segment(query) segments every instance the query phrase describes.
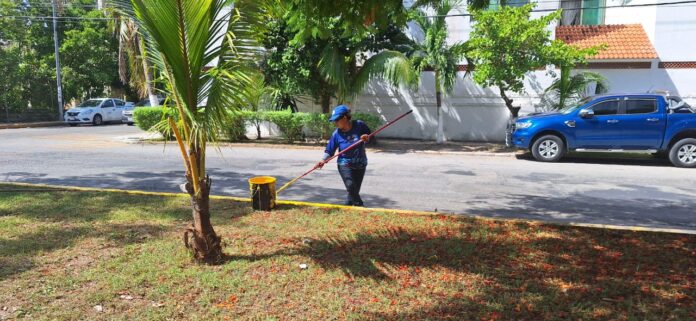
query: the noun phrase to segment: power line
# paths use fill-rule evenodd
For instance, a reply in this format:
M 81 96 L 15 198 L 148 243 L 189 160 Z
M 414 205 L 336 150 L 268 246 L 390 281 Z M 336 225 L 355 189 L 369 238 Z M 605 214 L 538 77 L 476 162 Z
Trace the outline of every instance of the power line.
M 668 6 L 679 7 L 674 5 L 687 4 L 692 4 L 696 3 L 696 0 L 687 0 L 683 1 L 678 1 L 658 3 L 643 4 L 625 5 L 603 6 L 584 7 L 576 8 L 568 8 L 546 9 L 535 9 L 530 12 L 554 12 L 558 10 L 568 11 L 572 11 L 588 9 L 599 9 L 622 8 L 642 7 L 655 6 Z M 469 12 L 464 14 L 458 14 L 436 15 L 427 15 L 426 17 L 430 18 L 443 17 L 464 17 L 473 16 Z
M 687 0 L 683 1 L 678 1 L 658 3 L 643 4 L 625 5 L 603 6 L 572 8 L 544 9 L 535 9 L 530 12 L 554 12 L 558 10 L 569 11 L 592 9 L 632 8 L 637 7 L 661 6 L 682 7 L 694 7 L 694 5 L 686 5 L 689 4 L 696 4 L 696 0 Z M 61 16 L 54 18 L 59 21 L 63 20 L 67 21 L 72 20 L 85 20 L 108 21 L 118 20 L 115 18 L 81 17 Z M 50 16 L 38 16 L 16 15 L 5 15 L 0 17 L 0 19 L 4 18 L 13 19 L 34 19 L 41 20 L 54 19 Z M 467 17 L 473 15 L 469 13 L 464 13 L 460 14 L 434 15 L 427 15 L 428 18 L 443 17 Z

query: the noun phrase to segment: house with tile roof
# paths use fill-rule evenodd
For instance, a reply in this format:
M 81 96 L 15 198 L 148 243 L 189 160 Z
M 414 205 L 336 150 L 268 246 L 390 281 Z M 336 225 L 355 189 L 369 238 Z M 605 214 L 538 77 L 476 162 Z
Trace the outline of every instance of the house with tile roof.
M 685 0 L 572 0 L 538 0 L 533 16 L 538 17 L 558 9 L 563 9 L 562 16 L 558 24 L 549 27 L 556 38 L 574 46 L 587 47 L 602 44 L 607 48 L 591 59 L 588 64 L 576 69 L 597 72 L 607 78 L 611 92 L 631 93 L 655 91 L 667 91 L 671 94 L 680 95 L 688 102 L 696 106 L 696 2 Z M 495 88 L 481 88 L 465 75 L 466 61 L 460 67 L 460 77 L 452 94 L 445 97 L 443 106 L 445 135 L 449 140 L 472 141 L 503 141 L 509 114 Z M 392 88 L 377 81 L 362 94 L 353 106 L 354 110 L 380 114 L 385 119 L 390 119 L 409 109 L 414 110 L 413 117 L 406 119 L 384 131 L 382 135 L 390 137 L 434 140 L 437 129 L 437 112 L 435 107 L 434 76 L 432 72 L 423 72 L 420 88 L 416 91 Z M 521 114 L 539 111 L 544 107 L 540 104 L 542 92 L 554 81 L 549 71 L 553 71 L 554 66 L 548 66 L 547 70 L 532 71 L 527 78 L 524 93 L 513 95 L 514 103 L 522 107 Z M 449 41 L 454 42 L 468 39 L 472 24 L 466 6 L 460 6 L 447 20 L 449 31 Z M 508 5 L 516 6 L 526 4 L 529 0 L 507 0 Z M 320 110 L 319 106 L 308 103 L 302 110 Z M 408 30 L 417 37 L 418 30 Z M 497 0 L 491 0 L 491 5 L 496 6 Z M 405 0 L 405 4 L 410 4 L 414 0 Z

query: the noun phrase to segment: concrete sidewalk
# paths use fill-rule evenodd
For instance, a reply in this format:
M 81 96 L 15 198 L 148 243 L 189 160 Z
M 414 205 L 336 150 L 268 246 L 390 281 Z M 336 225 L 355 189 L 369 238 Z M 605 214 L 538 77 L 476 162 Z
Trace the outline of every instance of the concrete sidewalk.
M 4 123 L 0 124 L 0 129 L 6 129 L 27 128 L 50 127 L 64 126 L 65 124 L 64 122 L 56 121 L 49 121 L 47 122 L 41 122 L 19 123 Z

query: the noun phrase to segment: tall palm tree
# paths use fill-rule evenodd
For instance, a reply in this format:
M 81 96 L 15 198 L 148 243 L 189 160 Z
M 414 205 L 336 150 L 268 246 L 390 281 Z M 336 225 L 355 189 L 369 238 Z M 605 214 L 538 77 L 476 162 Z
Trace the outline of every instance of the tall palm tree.
M 442 93 L 451 93 L 457 78 L 458 65 L 465 57 L 468 50 L 467 42 L 458 42 L 451 45 L 447 44 L 448 30 L 446 18 L 450 11 L 462 3 L 458 0 L 444 0 L 439 2 L 428 4 L 430 1 L 417 2 L 409 17 L 418 25 L 424 34 L 422 39 L 416 39 L 415 50 L 411 58 L 413 64 L 418 72 L 429 71 L 434 72 L 438 126 L 436 137 L 438 144 L 445 141 L 442 109 Z M 434 15 L 430 16 L 423 9 L 422 2 L 434 9 Z
M 220 237 L 216 234 L 210 220 L 209 196 L 212 182 L 206 171 L 206 148 L 209 141 L 215 141 L 229 117 L 229 108 L 242 105 L 246 100 L 244 88 L 249 85 L 253 71 L 248 65 L 254 59 L 258 46 L 254 43 L 250 24 L 258 14 L 255 1 L 236 1 L 232 11 L 227 0 L 118 0 L 123 11 L 129 11 L 141 32 L 149 42 L 148 47 L 152 49 L 148 57 L 162 73 L 175 106 L 178 122 L 171 117 L 166 120 L 176 138 L 184 164 L 186 182 L 182 187 L 191 197 L 193 225 L 184 232 L 184 242 L 197 260 L 212 263 L 219 262 L 223 257 Z
M 119 68 L 119 77 L 123 83 L 127 83 L 133 88 L 137 90 L 139 98 L 148 97 L 151 106 L 155 106 L 159 104 L 153 82 L 153 71 L 147 58 L 147 50 L 146 43 L 138 30 L 137 24 L 129 18 L 120 14 L 118 10 L 107 9 L 114 18 L 111 27 L 119 40 L 118 64 Z
M 557 79 L 545 90 L 543 98 L 548 105 L 553 109 L 562 109 L 577 103 L 580 100 L 590 95 L 604 93 L 608 91 L 608 86 L 605 78 L 600 74 L 592 72 L 582 72 L 571 75 L 571 66 L 562 66 L 560 69 L 560 77 Z M 588 87 L 595 83 L 595 89 L 593 93 L 588 93 Z

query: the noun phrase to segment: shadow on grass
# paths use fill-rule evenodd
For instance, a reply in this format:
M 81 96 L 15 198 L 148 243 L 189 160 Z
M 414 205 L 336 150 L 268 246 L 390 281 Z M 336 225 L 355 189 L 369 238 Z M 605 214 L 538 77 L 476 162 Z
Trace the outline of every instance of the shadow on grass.
M 494 223 L 488 227 L 477 222 L 463 220 L 457 233 L 408 231 L 404 229 L 392 229 L 374 233 L 361 233 L 348 237 L 315 240 L 299 254 L 307 255 L 325 269 L 340 269 L 350 276 L 394 283 L 404 286 L 399 275 L 406 269 L 417 282 L 416 288 L 428 285 L 429 280 L 421 278 L 416 270 L 429 267 L 446 269 L 456 274 L 480 276 L 486 281 L 469 285 L 482 291 L 473 297 L 449 293 L 434 305 L 399 312 L 393 311 L 366 315 L 363 320 L 455 320 L 478 319 L 490 313 L 503 319 L 522 319 L 529 320 L 577 318 L 596 320 L 598 311 L 607 312 L 601 319 L 648 319 L 656 315 L 662 315 L 669 319 L 683 319 L 696 305 L 696 289 L 693 285 L 696 273 L 692 265 L 696 260 L 696 237 L 692 236 L 563 227 L 541 227 L 524 223 Z
M 4 279 L 12 275 L 30 270 L 36 266 L 37 256 L 47 255 L 54 251 L 73 247 L 79 247 L 78 242 L 91 238 L 98 238 L 119 246 L 145 242 L 162 236 L 165 232 L 174 231 L 191 220 L 190 198 L 183 196 L 179 197 L 130 195 L 123 193 L 68 191 L 0 185 L 0 213 L 0 217 L 21 219 L 22 223 L 17 228 L 27 230 L 23 232 L 10 225 L 4 226 L 0 220 L 0 230 L 5 229 L 10 235 L 0 236 L 0 279 Z M 219 200 L 211 200 L 212 221 L 215 226 L 234 224 L 233 220 L 252 213 L 251 208 L 242 204 Z M 83 253 L 77 248 L 74 255 L 94 255 L 94 253 Z

